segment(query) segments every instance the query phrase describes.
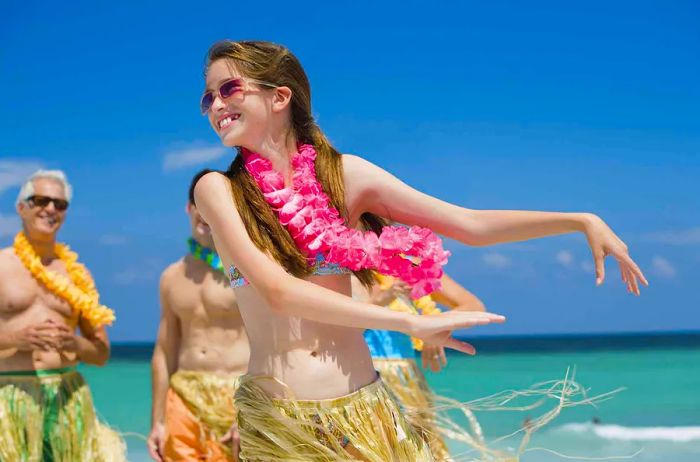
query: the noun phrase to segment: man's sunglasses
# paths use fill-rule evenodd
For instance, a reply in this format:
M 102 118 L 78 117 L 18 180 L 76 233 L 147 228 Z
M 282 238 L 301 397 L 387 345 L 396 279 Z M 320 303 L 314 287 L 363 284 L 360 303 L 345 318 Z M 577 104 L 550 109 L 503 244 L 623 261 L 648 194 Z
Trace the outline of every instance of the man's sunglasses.
M 25 200 L 33 206 L 37 206 L 43 208 L 47 207 L 50 203 L 54 203 L 54 208 L 58 211 L 64 211 L 68 208 L 69 204 L 67 200 L 38 195 L 33 195 L 29 197 Z
M 246 85 L 248 82 L 257 84 L 272 88 L 278 87 L 278 85 L 262 81 L 250 79 L 233 78 L 222 83 L 216 92 L 222 100 L 227 99 L 236 94 L 243 96 L 243 91 L 247 90 Z M 206 115 L 213 105 L 215 98 L 215 92 L 210 90 L 204 93 L 201 98 L 200 105 L 200 110 L 202 115 Z

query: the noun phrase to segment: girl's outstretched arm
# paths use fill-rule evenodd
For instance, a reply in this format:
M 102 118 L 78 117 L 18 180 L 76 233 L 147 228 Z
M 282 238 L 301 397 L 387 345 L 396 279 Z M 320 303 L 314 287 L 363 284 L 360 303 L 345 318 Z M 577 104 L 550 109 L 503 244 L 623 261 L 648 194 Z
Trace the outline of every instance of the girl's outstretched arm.
M 604 258 L 609 255 L 613 256 L 619 264 L 622 278 L 631 293 L 639 295 L 638 281 L 648 285 L 643 273 L 629 255 L 627 246 L 608 226 L 603 220 L 591 213 L 569 213 L 501 210 L 477 210 L 460 207 L 437 199 L 410 187 L 379 167 L 357 156 L 345 155 L 343 164 L 346 188 L 355 196 L 356 210 L 350 210 L 351 217 L 355 217 L 364 212 L 371 212 L 397 222 L 427 227 L 438 233 L 469 245 L 480 246 L 519 241 L 574 232 L 582 232 L 586 235 L 595 263 L 597 285 L 604 281 Z

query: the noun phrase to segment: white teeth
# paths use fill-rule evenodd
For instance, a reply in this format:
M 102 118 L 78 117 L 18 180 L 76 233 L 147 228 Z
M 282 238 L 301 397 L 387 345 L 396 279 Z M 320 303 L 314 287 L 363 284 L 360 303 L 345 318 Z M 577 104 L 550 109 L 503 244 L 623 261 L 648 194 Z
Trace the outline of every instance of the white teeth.
M 225 117 L 225 118 L 220 121 L 219 124 L 220 129 L 227 127 L 229 125 L 235 120 L 239 119 L 240 115 L 241 114 L 233 114 L 235 115 Z

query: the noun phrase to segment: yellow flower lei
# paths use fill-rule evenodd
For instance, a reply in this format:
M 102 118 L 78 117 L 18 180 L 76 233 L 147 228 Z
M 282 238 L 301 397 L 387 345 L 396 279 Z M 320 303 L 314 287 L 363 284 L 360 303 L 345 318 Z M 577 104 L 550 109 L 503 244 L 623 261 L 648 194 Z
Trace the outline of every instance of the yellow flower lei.
M 83 264 L 78 262 L 78 255 L 66 245 L 57 243 L 54 249 L 57 256 L 65 265 L 68 277 L 58 273 L 47 270 L 23 232 L 19 232 L 16 236 L 14 242 L 14 251 L 24 266 L 29 270 L 33 277 L 41 283 L 52 293 L 68 302 L 78 314 L 96 328 L 106 324 L 111 325 L 115 318 L 113 311 L 105 306 L 99 304 L 99 295 L 92 278 Z
M 410 304 L 402 298 L 395 298 L 387 307 L 393 311 L 410 313 L 424 315 L 431 315 L 441 313 L 441 311 L 430 295 L 427 295 L 415 300 Z M 380 274 L 375 272 L 375 277 L 379 284 L 382 290 L 387 290 L 393 285 L 394 281 L 393 277 Z M 422 339 L 411 337 L 413 348 L 418 351 L 422 351 L 424 344 Z

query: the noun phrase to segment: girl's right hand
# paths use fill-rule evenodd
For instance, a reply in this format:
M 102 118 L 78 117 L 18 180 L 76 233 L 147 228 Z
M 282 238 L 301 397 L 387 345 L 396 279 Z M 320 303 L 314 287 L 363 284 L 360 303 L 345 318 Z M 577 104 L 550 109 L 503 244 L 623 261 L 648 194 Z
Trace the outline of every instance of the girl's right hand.
M 422 316 L 416 316 L 412 318 L 411 325 L 407 334 L 422 339 L 428 344 L 450 348 L 464 353 L 472 355 L 476 353 L 475 348 L 468 343 L 456 339 L 452 337 L 452 332 L 455 330 L 493 323 L 502 323 L 506 321 L 504 316 L 486 312 L 477 312 L 455 311 L 454 310 L 434 315 Z

